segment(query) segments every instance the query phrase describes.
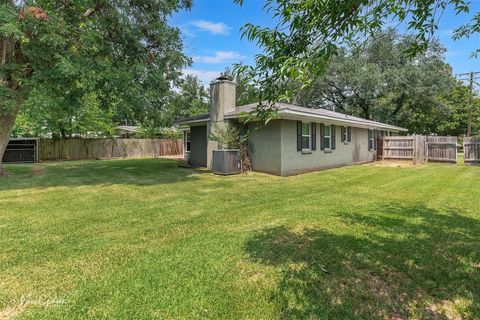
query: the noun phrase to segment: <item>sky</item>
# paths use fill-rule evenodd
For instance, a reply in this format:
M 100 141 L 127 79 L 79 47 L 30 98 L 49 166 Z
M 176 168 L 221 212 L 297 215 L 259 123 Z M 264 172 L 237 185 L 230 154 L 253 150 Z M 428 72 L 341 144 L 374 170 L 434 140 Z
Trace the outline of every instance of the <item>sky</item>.
M 170 22 L 181 29 L 183 37 L 185 54 L 193 58 L 193 65 L 184 70 L 184 74 L 195 74 L 206 85 L 218 76 L 227 67 L 231 66 L 235 63 L 254 64 L 254 56 L 262 51 L 255 44 L 245 39 L 241 39 L 241 29 L 247 22 L 264 27 L 274 27 L 274 20 L 262 9 L 265 0 L 244 0 L 243 6 L 236 4 L 231 0 L 195 0 L 192 10 L 179 12 L 173 15 Z M 468 15 L 457 16 L 454 12 L 446 11 L 441 19 L 437 36 L 447 49 L 446 60 L 453 68 L 454 74 L 476 71 L 480 71 L 480 58 L 470 58 L 471 53 L 476 49 L 480 48 L 480 35 L 471 38 L 454 41 L 452 37 L 453 29 L 466 22 Z M 471 0 L 471 13 L 480 12 L 480 0 Z

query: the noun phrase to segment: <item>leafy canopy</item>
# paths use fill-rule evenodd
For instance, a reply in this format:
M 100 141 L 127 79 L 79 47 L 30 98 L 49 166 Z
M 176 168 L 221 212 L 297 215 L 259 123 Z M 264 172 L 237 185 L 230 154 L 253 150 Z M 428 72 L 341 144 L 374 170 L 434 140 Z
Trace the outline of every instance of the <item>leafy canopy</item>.
M 160 108 L 167 103 L 172 87 L 177 85 L 182 70 L 191 60 L 183 54 L 179 28 L 169 27 L 168 18 L 173 12 L 191 6 L 191 0 L 137 0 L 94 1 L 90 0 L 68 1 L 36 0 L 33 7 L 24 1 L 8 1 L 0 4 L 0 38 L 14 43 L 15 49 L 14 58 L 9 64 L 2 64 L 1 78 L 13 81 L 18 85 L 0 84 L 0 95 L 3 107 L 11 109 L 16 96 L 22 98 L 23 117 L 28 118 L 38 132 L 47 131 L 59 136 L 95 132 L 112 133 L 113 123 L 141 122 L 160 112 Z M 40 19 L 31 12 L 32 8 L 45 15 L 46 19 Z
M 428 1 L 422 0 L 355 0 L 333 1 L 289 0 L 266 0 L 265 9 L 279 22 L 275 28 L 266 28 L 251 24 L 244 25 L 243 35 L 263 48 L 264 52 L 255 57 L 256 66 L 238 66 L 237 70 L 245 72 L 256 81 L 261 90 L 261 98 L 273 101 L 292 98 L 293 92 L 288 89 L 289 83 L 293 78 L 305 87 L 309 86 L 319 74 L 323 73 L 331 56 L 337 53 L 339 47 L 361 43 L 369 36 L 377 33 L 388 23 L 404 24 L 414 39 L 405 50 L 411 59 L 426 50 L 438 27 L 438 23 L 446 9 L 454 10 L 458 15 L 468 13 L 470 9 L 469 1 L 459 0 Z M 454 30 L 454 38 L 468 37 L 480 31 L 480 13 L 475 13 L 473 18 Z M 235 0 L 235 2 L 242 4 L 244 0 Z
M 410 132 L 426 134 L 436 132 L 439 119 L 438 112 L 443 108 L 442 101 L 448 94 L 455 82 L 451 72 L 451 68 L 444 60 L 444 48 L 436 39 L 430 42 L 427 50 L 419 53 L 415 59 L 411 60 L 406 57 L 406 50 L 415 39 L 411 36 L 401 36 L 393 28 L 370 37 L 360 46 L 339 48 L 338 53 L 330 59 L 324 73 L 314 79 L 311 87 L 301 90 L 297 89 L 301 84 L 295 86 L 292 91 L 299 93 L 295 96 L 295 102 L 306 107 L 321 107 L 396 125 L 408 128 Z

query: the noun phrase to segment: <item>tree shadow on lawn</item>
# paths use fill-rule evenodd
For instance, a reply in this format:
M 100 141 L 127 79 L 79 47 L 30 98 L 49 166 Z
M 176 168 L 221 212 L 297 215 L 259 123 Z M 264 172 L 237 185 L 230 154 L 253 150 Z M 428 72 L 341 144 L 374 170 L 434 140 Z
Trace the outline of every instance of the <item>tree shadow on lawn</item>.
M 280 273 L 279 282 L 272 294 L 273 303 L 279 306 L 280 318 L 295 319 L 321 318 L 328 319 L 480 319 L 480 224 L 478 220 L 459 215 L 452 211 L 444 213 L 419 205 L 409 207 L 397 204 L 379 207 L 370 214 L 339 214 L 338 218 L 345 223 L 345 228 L 336 233 L 310 228 L 297 231 L 283 226 L 261 230 L 244 245 L 250 261 L 275 267 Z
M 176 160 L 148 158 L 148 159 L 108 160 L 97 160 L 56 162 L 25 165 L 10 165 L 7 169 L 11 174 L 7 177 L 1 177 L 0 191 L 7 190 L 29 188 L 39 188 L 61 186 L 72 187 L 90 185 L 112 185 L 116 184 L 149 185 L 166 184 L 189 180 L 196 179 L 198 174 L 205 173 L 205 171 L 189 168 L 179 167 Z

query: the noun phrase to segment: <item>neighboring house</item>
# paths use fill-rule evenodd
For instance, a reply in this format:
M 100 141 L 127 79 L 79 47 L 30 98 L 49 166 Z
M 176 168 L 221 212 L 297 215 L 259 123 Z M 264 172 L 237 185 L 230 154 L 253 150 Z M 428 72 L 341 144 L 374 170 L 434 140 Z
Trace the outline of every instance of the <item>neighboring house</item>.
M 376 160 L 376 137 L 387 135 L 396 135 L 401 131 L 407 131 L 406 129 L 382 123 L 376 122 L 323 109 L 311 109 L 283 103 L 277 103 L 274 107 L 277 112 L 277 117 L 266 125 L 257 130 L 253 130 L 249 137 L 250 155 L 253 171 L 264 172 L 283 176 L 322 169 L 369 162 Z M 191 165 L 212 168 L 212 151 L 218 148 L 218 143 L 211 138 L 214 127 L 224 125 L 228 122 L 241 125 L 247 113 L 253 110 L 258 104 L 253 104 L 236 107 L 235 102 L 235 83 L 220 77 L 211 83 L 210 92 L 210 114 L 181 119 L 177 123 L 183 127 L 184 133 L 184 157 Z
M 135 138 L 135 137 L 139 131 L 138 127 L 136 126 L 128 126 L 124 125 L 126 126 L 117 126 L 115 129 L 115 137 L 122 138 Z

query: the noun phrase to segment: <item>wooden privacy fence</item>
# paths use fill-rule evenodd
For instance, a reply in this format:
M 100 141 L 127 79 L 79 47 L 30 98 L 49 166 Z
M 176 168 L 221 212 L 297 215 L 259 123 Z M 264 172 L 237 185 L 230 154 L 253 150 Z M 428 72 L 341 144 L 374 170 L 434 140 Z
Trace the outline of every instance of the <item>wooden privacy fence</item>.
M 378 138 L 377 145 L 377 157 L 382 160 L 411 160 L 416 163 L 420 163 L 425 161 L 425 139 L 422 139 L 422 136 L 386 136 Z
M 411 160 L 416 164 L 425 162 L 426 161 L 435 161 L 456 163 L 457 159 L 457 148 L 456 150 L 457 137 L 428 136 L 415 135 L 413 136 L 388 136 L 378 138 L 377 145 L 377 158 L 381 160 Z
M 457 163 L 457 137 L 449 136 L 426 136 L 427 148 L 427 157 L 428 161 L 439 162 Z
M 183 144 L 181 139 L 88 139 L 73 138 L 69 139 L 41 139 L 39 145 L 39 161 L 67 160 L 77 160 L 100 159 L 117 158 L 140 157 L 154 157 L 170 155 L 179 155 L 183 153 Z
M 480 137 L 465 137 L 464 140 L 464 157 L 465 165 L 480 165 Z

